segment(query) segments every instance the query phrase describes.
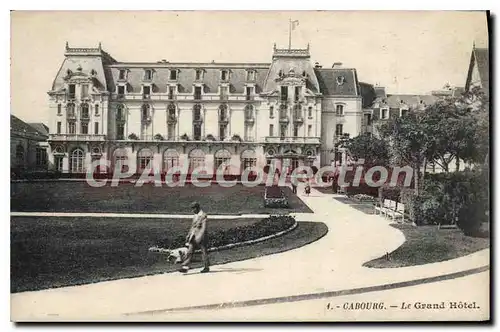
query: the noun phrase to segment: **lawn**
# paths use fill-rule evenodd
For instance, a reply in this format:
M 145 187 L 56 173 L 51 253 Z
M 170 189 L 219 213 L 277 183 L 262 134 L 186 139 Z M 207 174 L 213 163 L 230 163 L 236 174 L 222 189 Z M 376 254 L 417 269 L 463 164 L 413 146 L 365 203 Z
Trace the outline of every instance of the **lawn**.
M 365 267 L 380 268 L 393 268 L 420 265 L 425 264 L 439 262 L 467 255 L 480 250 L 490 247 L 490 238 L 484 238 L 465 236 L 460 229 L 440 229 L 436 226 L 414 226 L 402 224 L 393 226 L 402 231 L 406 239 L 403 245 L 390 254 L 390 261 L 383 257 L 373 260 L 364 264 Z
M 97 212 L 120 213 L 156 213 L 187 214 L 191 213 L 190 203 L 197 200 L 208 214 L 250 214 L 259 213 L 276 214 L 294 212 L 313 212 L 287 187 L 282 189 L 289 198 L 290 208 L 265 208 L 263 198 L 264 186 L 248 187 L 238 184 L 233 187 L 225 188 L 215 184 L 204 188 L 188 185 L 181 187 L 156 187 L 152 184 L 144 184 L 141 188 L 129 183 L 121 183 L 116 188 L 109 185 L 99 188 L 89 186 L 85 181 L 75 182 L 59 182 L 35 182 L 11 183 L 11 211 L 38 212 Z
M 179 267 L 168 262 L 165 254 L 148 252 L 149 247 L 161 242 L 186 234 L 192 220 L 176 219 L 113 218 L 82 218 L 26 217 L 12 217 L 11 222 L 11 292 L 17 292 L 65 286 L 175 271 Z M 233 249 L 210 253 L 211 264 L 218 264 L 251 258 L 297 248 L 316 240 L 325 235 L 328 229 L 323 223 L 300 222 L 296 229 L 280 237 L 257 244 Z M 209 224 L 209 235 L 219 231 L 253 224 L 259 221 L 255 219 L 213 220 Z M 202 263 L 195 261 L 192 267 L 199 267 Z

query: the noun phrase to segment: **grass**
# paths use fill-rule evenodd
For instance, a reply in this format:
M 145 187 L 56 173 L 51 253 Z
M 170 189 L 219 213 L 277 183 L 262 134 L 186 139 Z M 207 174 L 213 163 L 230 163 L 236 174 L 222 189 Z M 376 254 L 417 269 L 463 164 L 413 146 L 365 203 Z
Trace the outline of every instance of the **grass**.
M 438 229 L 437 226 L 414 226 L 402 224 L 392 226 L 402 231 L 406 239 L 403 245 L 390 254 L 390 261 L 383 257 L 373 260 L 364 264 L 365 267 L 380 268 L 393 268 L 420 265 L 444 261 L 464 256 L 483 249 L 490 247 L 490 238 L 484 238 L 465 236 L 460 229 Z
M 55 182 L 11 183 L 11 210 L 29 212 L 96 212 L 119 213 L 154 213 L 191 214 L 190 204 L 194 201 L 198 201 L 207 214 L 253 214 L 258 213 L 277 214 L 293 212 L 312 212 L 288 187 L 282 188 L 289 200 L 289 208 L 264 208 L 264 186 L 246 187 L 240 184 L 227 188 L 217 185 L 201 188 L 191 185 L 187 185 L 183 187 L 156 187 L 152 184 L 144 184 L 141 188 L 129 183 L 121 183 L 116 188 L 109 185 L 99 188 L 89 186 L 84 180 L 80 182 Z
M 191 220 L 175 219 L 105 218 L 12 217 L 11 222 L 11 292 L 18 292 L 81 284 L 176 271 L 177 266 L 168 262 L 165 254 L 154 253 L 147 251 L 150 247 L 160 242 L 186 234 L 190 226 Z M 210 253 L 211 264 L 218 264 L 251 258 L 297 248 L 320 238 L 328 232 L 325 224 L 301 222 L 295 230 L 280 237 L 254 245 Z M 208 234 L 256 223 L 256 219 L 213 220 L 209 222 Z M 202 264 L 196 260 L 192 267 L 197 267 Z

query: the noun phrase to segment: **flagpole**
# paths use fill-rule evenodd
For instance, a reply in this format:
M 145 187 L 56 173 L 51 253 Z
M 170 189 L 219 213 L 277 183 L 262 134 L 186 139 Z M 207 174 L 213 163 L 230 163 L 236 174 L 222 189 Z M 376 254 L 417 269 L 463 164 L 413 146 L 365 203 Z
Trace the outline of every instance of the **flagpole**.
M 291 48 L 291 35 L 292 25 L 292 21 L 290 17 L 289 22 L 289 51 Z

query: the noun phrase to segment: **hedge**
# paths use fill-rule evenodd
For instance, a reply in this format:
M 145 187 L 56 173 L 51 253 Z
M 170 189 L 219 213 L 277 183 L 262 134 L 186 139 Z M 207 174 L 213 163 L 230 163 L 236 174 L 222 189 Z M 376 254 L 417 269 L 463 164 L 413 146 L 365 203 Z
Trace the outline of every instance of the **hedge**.
M 214 232 L 210 232 L 210 228 L 209 221 L 207 225 L 208 247 L 218 247 L 230 244 L 252 240 L 258 239 L 263 237 L 272 235 L 290 228 L 295 224 L 295 219 L 293 216 L 283 215 L 277 215 L 263 219 L 254 224 L 231 228 L 226 230 L 219 230 Z M 159 241 L 158 247 L 171 249 L 185 246 L 185 235 L 180 235 L 171 242 L 166 240 Z M 186 230 L 186 236 L 188 231 Z

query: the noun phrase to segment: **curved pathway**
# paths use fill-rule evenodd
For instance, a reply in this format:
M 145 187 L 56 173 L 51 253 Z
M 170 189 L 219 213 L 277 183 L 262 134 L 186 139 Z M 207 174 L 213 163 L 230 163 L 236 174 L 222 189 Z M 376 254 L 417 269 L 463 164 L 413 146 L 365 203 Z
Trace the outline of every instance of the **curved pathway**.
M 177 316 L 170 316 L 171 312 L 181 310 L 190 312 L 196 318 L 196 309 L 207 309 L 250 306 L 299 301 L 379 291 L 392 288 L 398 288 L 450 279 L 485 271 L 489 263 L 489 249 L 467 256 L 444 262 L 396 269 L 373 269 L 362 267 L 363 263 L 381 256 L 398 248 L 404 241 L 404 234 L 389 225 L 389 221 L 374 215 L 367 215 L 349 206 L 332 199 L 332 195 L 323 194 L 313 189 L 309 197 L 302 196 L 299 186 L 299 195 L 315 214 L 295 214 L 298 221 L 315 221 L 327 223 L 329 230 L 328 235 L 307 246 L 281 253 L 212 267 L 210 274 L 200 274 L 195 269 L 188 274 L 172 273 L 33 292 L 11 294 L 12 320 L 69 320 L 146 319 L 175 320 Z M 212 319 L 217 319 L 215 312 Z

